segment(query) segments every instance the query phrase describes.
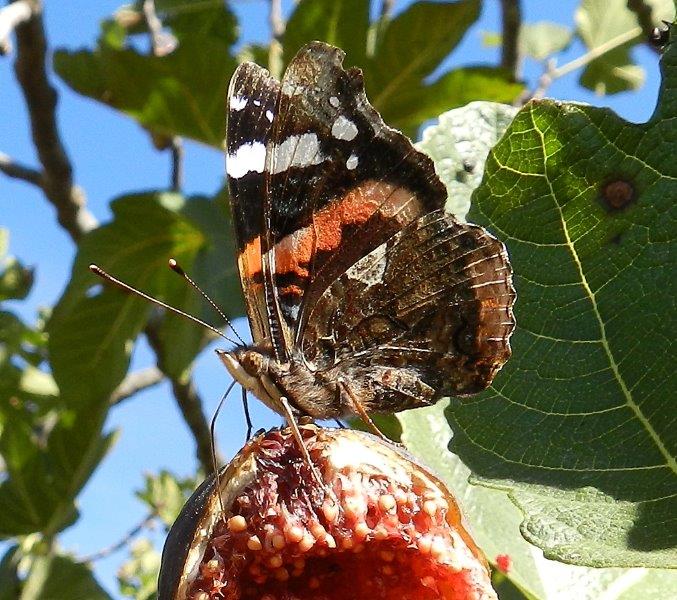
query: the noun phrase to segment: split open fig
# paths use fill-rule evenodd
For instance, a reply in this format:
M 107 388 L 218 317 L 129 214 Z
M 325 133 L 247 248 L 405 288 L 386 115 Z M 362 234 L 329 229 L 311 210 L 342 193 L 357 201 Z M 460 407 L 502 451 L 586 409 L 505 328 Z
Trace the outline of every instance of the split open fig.
M 442 481 L 399 447 L 362 432 L 303 425 L 301 435 L 324 485 L 314 476 L 289 429 L 273 430 L 254 437 L 219 475 L 208 479 L 191 497 L 169 533 L 163 553 L 158 600 L 321 600 L 340 599 L 366 600 L 495 599 L 487 564 L 462 524 L 458 505 Z

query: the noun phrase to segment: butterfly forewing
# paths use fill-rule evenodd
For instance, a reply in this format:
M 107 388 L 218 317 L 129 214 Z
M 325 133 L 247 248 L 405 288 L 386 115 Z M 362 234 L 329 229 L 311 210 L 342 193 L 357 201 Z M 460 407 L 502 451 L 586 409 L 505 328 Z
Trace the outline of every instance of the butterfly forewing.
M 239 271 L 253 338 L 256 343 L 270 338 L 270 320 L 265 299 L 261 259 L 261 236 L 264 229 L 264 209 L 267 192 L 264 173 L 266 156 L 266 149 L 272 128 L 280 91 L 280 84 L 264 69 L 252 63 L 245 63 L 237 69 L 231 81 L 228 95 L 226 168 L 228 180 L 232 213 L 237 243 Z
M 293 335 L 293 341 L 298 344 L 303 328 L 303 314 L 334 279 L 360 258 L 419 216 L 443 205 L 446 195 L 429 159 L 414 149 L 408 139 L 398 132 L 387 127 L 366 99 L 361 71 L 342 69 L 343 51 L 315 42 L 301 50 L 288 67 L 283 78 L 278 112 L 268 148 L 266 176 L 269 180 L 266 213 L 269 224 L 270 242 L 275 252 L 273 275 L 283 316 Z

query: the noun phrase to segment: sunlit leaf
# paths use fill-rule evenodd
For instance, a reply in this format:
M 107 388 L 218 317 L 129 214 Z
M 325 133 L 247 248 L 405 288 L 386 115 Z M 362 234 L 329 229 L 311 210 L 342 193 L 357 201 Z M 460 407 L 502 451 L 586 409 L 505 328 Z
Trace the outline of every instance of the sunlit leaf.
M 675 205 L 677 173 L 674 114 L 677 106 L 677 44 L 670 44 L 662 62 L 663 82 L 657 111 L 649 122 L 638 126 L 624 121 L 609 110 L 549 101 L 532 102 L 519 113 L 487 160 L 483 183 L 474 193 L 469 220 L 485 224 L 507 244 L 515 271 L 517 329 L 513 337 L 513 355 L 490 389 L 471 402 L 454 400 L 445 412 L 455 433 L 452 446 L 481 482 L 506 490 L 526 515 L 520 530 L 527 539 L 543 549 L 547 557 L 588 566 L 677 566 L 675 453 L 677 437 L 672 399 L 677 396 L 673 374 L 675 315 L 674 239 L 677 235 Z
M 677 571 L 652 569 L 592 568 L 569 565 L 547 559 L 523 539 L 519 530 L 522 515 L 505 492 L 468 484 L 469 469 L 456 455 L 447 450 L 452 433 L 444 419 L 445 401 L 434 407 L 401 413 L 397 416 L 403 427 L 402 440 L 406 447 L 441 475 L 454 492 L 476 540 L 494 565 L 498 555 L 507 555 L 510 559 L 510 570 L 502 577 L 503 585 L 496 586 L 500 598 L 530 598 L 542 600 L 561 600 L 567 598 L 576 598 L 580 600 L 597 600 L 601 598 L 658 600 L 668 597 L 677 584 Z M 511 582 L 518 589 L 509 591 L 503 589 Z
M 520 30 L 519 47 L 521 54 L 539 60 L 543 60 L 552 55 L 565 49 L 571 41 L 572 33 L 570 29 L 563 25 L 547 21 L 524 24 Z
M 160 565 L 160 556 L 148 540 L 140 539 L 133 544 L 131 551 L 131 558 L 123 564 L 118 573 L 118 579 L 120 590 L 123 596 L 133 598 L 137 600 L 149 600 L 154 597 Z
M 437 173 L 447 187 L 448 197 L 446 208 L 460 219 L 464 219 L 470 207 L 470 198 L 473 191 L 480 183 L 483 175 L 485 162 L 489 151 L 501 137 L 517 112 L 517 108 L 507 105 L 488 102 L 474 102 L 463 107 L 441 114 L 437 123 L 425 129 L 418 147 L 425 152 L 433 159 Z

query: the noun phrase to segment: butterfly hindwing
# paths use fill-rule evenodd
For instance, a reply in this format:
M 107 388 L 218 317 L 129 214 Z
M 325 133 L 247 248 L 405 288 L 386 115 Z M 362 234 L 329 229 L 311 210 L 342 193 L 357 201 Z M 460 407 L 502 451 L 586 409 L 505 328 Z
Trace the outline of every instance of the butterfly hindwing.
M 352 266 L 325 291 L 310 315 L 303 343 L 304 355 L 322 370 L 327 369 L 345 373 L 368 410 L 399 410 L 431 402 L 445 395 L 460 396 L 475 393 L 487 387 L 510 354 L 508 339 L 514 327 L 512 312 L 514 293 L 511 282 L 511 271 L 504 245 L 478 226 L 459 223 L 441 211 L 434 211 L 417 220 Z

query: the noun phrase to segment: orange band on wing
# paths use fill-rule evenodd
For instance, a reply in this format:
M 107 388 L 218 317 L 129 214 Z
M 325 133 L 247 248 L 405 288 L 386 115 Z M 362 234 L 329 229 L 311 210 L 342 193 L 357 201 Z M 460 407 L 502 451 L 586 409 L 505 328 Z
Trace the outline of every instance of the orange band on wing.
M 257 274 L 261 273 L 262 269 L 261 238 L 256 236 L 252 241 L 248 242 L 239 257 L 240 269 L 241 273 L 248 278 L 253 279 Z
M 378 213 L 383 217 L 401 219 L 404 223 L 420 211 L 420 203 L 413 193 L 406 189 L 377 181 L 367 181 L 353 189 L 340 199 L 335 200 L 313 215 L 313 222 L 281 240 L 275 247 L 275 261 L 276 273 L 292 273 L 302 278 L 309 277 L 308 266 L 311 262 L 313 252 L 333 252 L 342 244 L 345 225 L 360 225 Z
M 307 279 L 310 275 L 309 268 L 314 252 L 334 252 L 343 242 L 345 226 L 360 225 L 376 215 L 388 219 L 392 219 L 405 224 L 421 213 L 421 203 L 410 190 L 382 182 L 372 180 L 365 182 L 349 191 L 346 195 L 331 202 L 322 209 L 314 214 L 312 222 L 281 239 L 275 246 L 275 273 L 281 275 L 294 275 L 300 279 Z M 241 271 L 244 277 L 253 280 L 260 276 L 262 269 L 261 238 L 257 237 L 247 243 L 239 258 Z M 296 285 L 280 291 L 292 295 L 302 296 L 302 288 Z

